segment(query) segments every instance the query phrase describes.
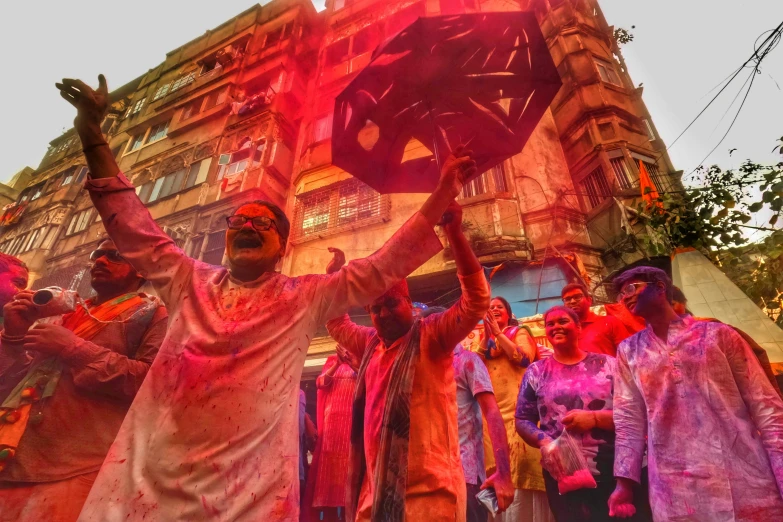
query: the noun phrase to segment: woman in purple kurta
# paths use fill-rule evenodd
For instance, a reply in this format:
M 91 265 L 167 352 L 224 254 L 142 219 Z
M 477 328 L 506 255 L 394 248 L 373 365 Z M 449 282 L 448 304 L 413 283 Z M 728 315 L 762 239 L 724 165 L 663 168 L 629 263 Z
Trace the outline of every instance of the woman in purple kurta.
M 614 380 L 616 365 L 614 357 L 603 354 L 586 352 L 579 347 L 580 324 L 575 311 L 558 305 L 544 314 L 547 337 L 554 347 L 554 356 L 534 363 L 527 370 L 519 394 L 515 416 L 517 432 L 530 445 L 541 448 L 544 456 L 544 477 L 550 506 L 557 522 L 596 522 L 609 520 L 608 499 L 614 489 L 615 481 L 613 476 L 614 444 L 615 435 L 612 417 Z M 590 473 L 594 477 L 598 487 L 594 489 L 581 489 L 560 495 L 557 482 L 546 469 L 547 446 L 565 430 L 579 442 Z M 632 520 L 650 520 L 649 511 L 641 498 L 639 504 L 638 513 Z

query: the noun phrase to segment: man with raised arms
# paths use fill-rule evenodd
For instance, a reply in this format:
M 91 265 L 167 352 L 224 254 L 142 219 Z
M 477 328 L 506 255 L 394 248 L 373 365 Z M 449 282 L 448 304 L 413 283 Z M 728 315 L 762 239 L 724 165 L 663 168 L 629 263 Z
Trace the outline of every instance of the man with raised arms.
M 92 176 L 85 186 L 120 252 L 153 284 L 170 312 L 169 328 L 166 339 L 110 451 L 80 516 L 81 521 L 109 522 L 150 520 L 297 521 L 299 512 L 298 453 L 296 436 L 299 381 L 311 337 L 326 320 L 341 316 L 349 307 L 367 304 L 443 248 L 433 228 L 476 168 L 469 152 L 459 147 L 443 166 L 439 184 L 422 207 L 378 252 L 364 259 L 355 260 L 333 274 L 289 277 L 274 271 L 285 250 L 290 222 L 278 207 L 265 201 L 242 204 L 227 221 L 226 248 L 229 268 L 213 266 L 191 259 L 157 226 L 116 163 L 99 127 L 108 107 L 108 90 L 103 75 L 96 91 L 77 79 L 56 84 L 62 96 L 79 110 L 74 121 Z

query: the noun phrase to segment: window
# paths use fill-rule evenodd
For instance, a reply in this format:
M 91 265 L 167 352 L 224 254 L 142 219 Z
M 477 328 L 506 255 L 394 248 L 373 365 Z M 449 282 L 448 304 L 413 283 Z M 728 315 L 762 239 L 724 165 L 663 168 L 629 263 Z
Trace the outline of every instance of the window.
M 622 189 L 629 189 L 633 187 L 635 183 L 634 177 L 629 169 L 625 158 L 621 156 L 619 157 L 611 158 L 610 161 L 613 171 L 619 187 Z
M 332 122 L 333 118 L 331 113 L 318 117 L 313 123 L 311 143 L 316 143 L 330 138 L 332 131 Z
M 372 26 L 363 29 L 352 35 L 335 42 L 326 49 L 326 65 L 335 65 L 355 56 L 362 54 L 371 50 L 374 42 L 374 32 L 375 28 Z
M 610 83 L 615 85 L 622 86 L 622 83 L 613 66 L 610 62 L 602 60 L 595 58 L 595 62 L 601 79 L 604 82 Z
M 191 83 L 195 80 L 196 73 L 194 70 L 193 72 L 183 75 L 178 78 L 172 82 L 168 93 L 172 93 L 179 89 L 183 88 Z
M 167 121 L 162 123 L 161 123 L 154 126 L 150 129 L 149 136 L 146 143 L 152 143 L 166 137 L 168 129 L 169 122 Z
M 253 150 L 250 140 L 246 139 L 240 146 L 239 150 L 230 154 L 222 154 L 219 159 L 219 169 L 217 179 L 219 180 L 232 175 L 242 172 L 249 167 L 254 167 L 260 164 L 262 159 L 265 145 L 264 141 L 258 142 Z
M 130 111 L 130 115 L 134 115 L 140 112 L 146 100 L 146 97 L 144 97 L 139 100 L 131 107 Z
M 204 105 L 203 110 L 205 111 L 212 108 L 225 102 L 228 92 L 228 88 L 213 91 L 206 96 Z
M 143 145 L 145 133 L 140 133 L 139 135 L 133 136 L 129 142 L 129 147 L 127 153 L 132 152 L 138 149 Z
M 208 168 L 208 163 L 204 164 L 204 160 L 193 163 L 176 171 L 161 177 L 155 180 L 136 187 L 136 192 L 142 202 L 147 203 L 151 203 L 158 200 L 192 187 L 198 183 L 203 183 L 206 178 L 206 172 Z M 202 165 L 204 168 L 202 173 Z
M 504 168 L 502 162 L 464 185 L 461 194 L 461 198 L 468 198 L 482 194 L 503 192 L 507 191 Z
M 194 259 L 199 259 L 204 240 L 204 236 L 197 236 L 191 238 L 187 248 L 187 255 Z
M 203 101 L 202 97 L 185 105 L 185 107 L 183 108 L 180 120 L 182 121 L 186 120 L 195 115 L 199 113 Z
M 389 200 L 358 180 L 350 179 L 345 181 L 337 183 L 297 196 L 294 217 L 295 228 L 293 235 L 295 239 L 306 238 L 331 229 L 337 229 L 342 226 L 380 217 Z
M 581 191 L 590 209 L 596 207 L 603 201 L 611 197 L 612 193 L 602 167 L 599 166 L 587 175 L 580 183 Z
M 661 193 L 667 192 L 672 190 L 672 185 L 668 175 L 661 173 L 657 165 L 653 162 L 643 161 L 645 167 L 658 192 Z
M 656 135 L 649 120 L 648 119 L 644 119 L 641 121 L 643 121 L 648 137 L 650 141 L 653 141 L 657 139 Z
M 287 23 L 276 29 L 271 31 L 267 34 L 265 43 L 263 47 L 268 47 L 275 44 L 280 41 L 290 36 L 290 29 L 291 23 Z
M 350 37 L 344 38 L 332 44 L 326 48 L 326 65 L 334 65 L 342 62 L 349 56 L 350 44 Z
M 380 194 L 364 184 L 358 183 L 347 183 L 340 186 L 338 190 L 338 195 L 337 226 L 368 218 L 378 214 L 380 209 Z
M 329 204 L 331 195 L 329 190 L 322 190 L 314 193 L 305 195 L 297 198 L 297 206 L 301 216 L 301 234 L 305 236 L 327 229 L 329 221 Z
M 216 265 L 221 265 L 225 249 L 225 229 L 207 234 L 207 245 L 202 257 L 202 261 L 209 264 Z
M 63 180 L 60 186 L 65 186 L 70 184 L 75 181 L 76 183 L 80 183 L 84 178 L 88 172 L 87 167 L 83 166 L 78 168 L 74 167 L 71 169 L 64 175 Z
M 66 231 L 66 235 L 74 234 L 82 231 L 86 229 L 90 222 L 90 219 L 92 215 L 93 209 L 89 208 L 78 212 L 73 215 Z
M 33 201 L 39 198 L 43 193 L 44 188 L 44 184 L 40 184 L 32 188 L 31 194 L 30 201 Z
M 157 89 L 153 97 L 153 101 L 155 101 L 167 95 L 171 86 L 171 82 L 168 82 Z

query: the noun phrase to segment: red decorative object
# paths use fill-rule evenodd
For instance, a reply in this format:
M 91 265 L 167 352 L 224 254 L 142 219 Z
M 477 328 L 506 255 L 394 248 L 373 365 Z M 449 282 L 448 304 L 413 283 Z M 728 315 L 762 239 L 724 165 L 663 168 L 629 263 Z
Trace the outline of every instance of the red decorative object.
M 561 86 L 561 81 L 534 15 L 526 12 L 497 12 L 420 18 L 376 49 L 371 63 L 336 97 L 332 141 L 332 162 L 381 193 L 428 192 L 436 186 L 439 175 L 438 165 L 457 144 L 465 144 L 473 150 L 479 174 L 520 152 Z M 417 156 L 415 139 L 425 147 Z M 410 159 L 402 160 L 406 148 L 410 149 Z

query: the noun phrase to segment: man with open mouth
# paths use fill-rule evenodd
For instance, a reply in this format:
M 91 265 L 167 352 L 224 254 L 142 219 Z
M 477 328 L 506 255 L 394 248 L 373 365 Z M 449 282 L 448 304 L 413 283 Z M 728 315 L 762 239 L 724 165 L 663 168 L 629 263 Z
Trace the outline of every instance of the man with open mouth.
M 200 520 L 295 522 L 299 516 L 298 446 L 296 437 L 299 382 L 311 337 L 326 320 L 341 316 L 349 307 L 366 305 L 443 248 L 433 229 L 452 200 L 459 194 L 464 180 L 477 173 L 470 152 L 459 146 L 444 163 L 439 184 L 423 206 L 378 252 L 364 259 L 355 260 L 332 274 L 288 277 L 274 270 L 285 252 L 291 224 L 281 209 L 263 200 L 242 205 L 227 219 L 226 252 L 229 268 L 213 266 L 190 258 L 158 227 L 118 167 L 99 127 L 108 108 L 108 90 L 103 75 L 96 91 L 77 79 L 56 84 L 62 96 L 79 110 L 75 121 L 92 177 L 85 185 L 119 251 L 152 283 L 171 313 L 167 338 L 114 443 L 81 514 L 80 521 Z

